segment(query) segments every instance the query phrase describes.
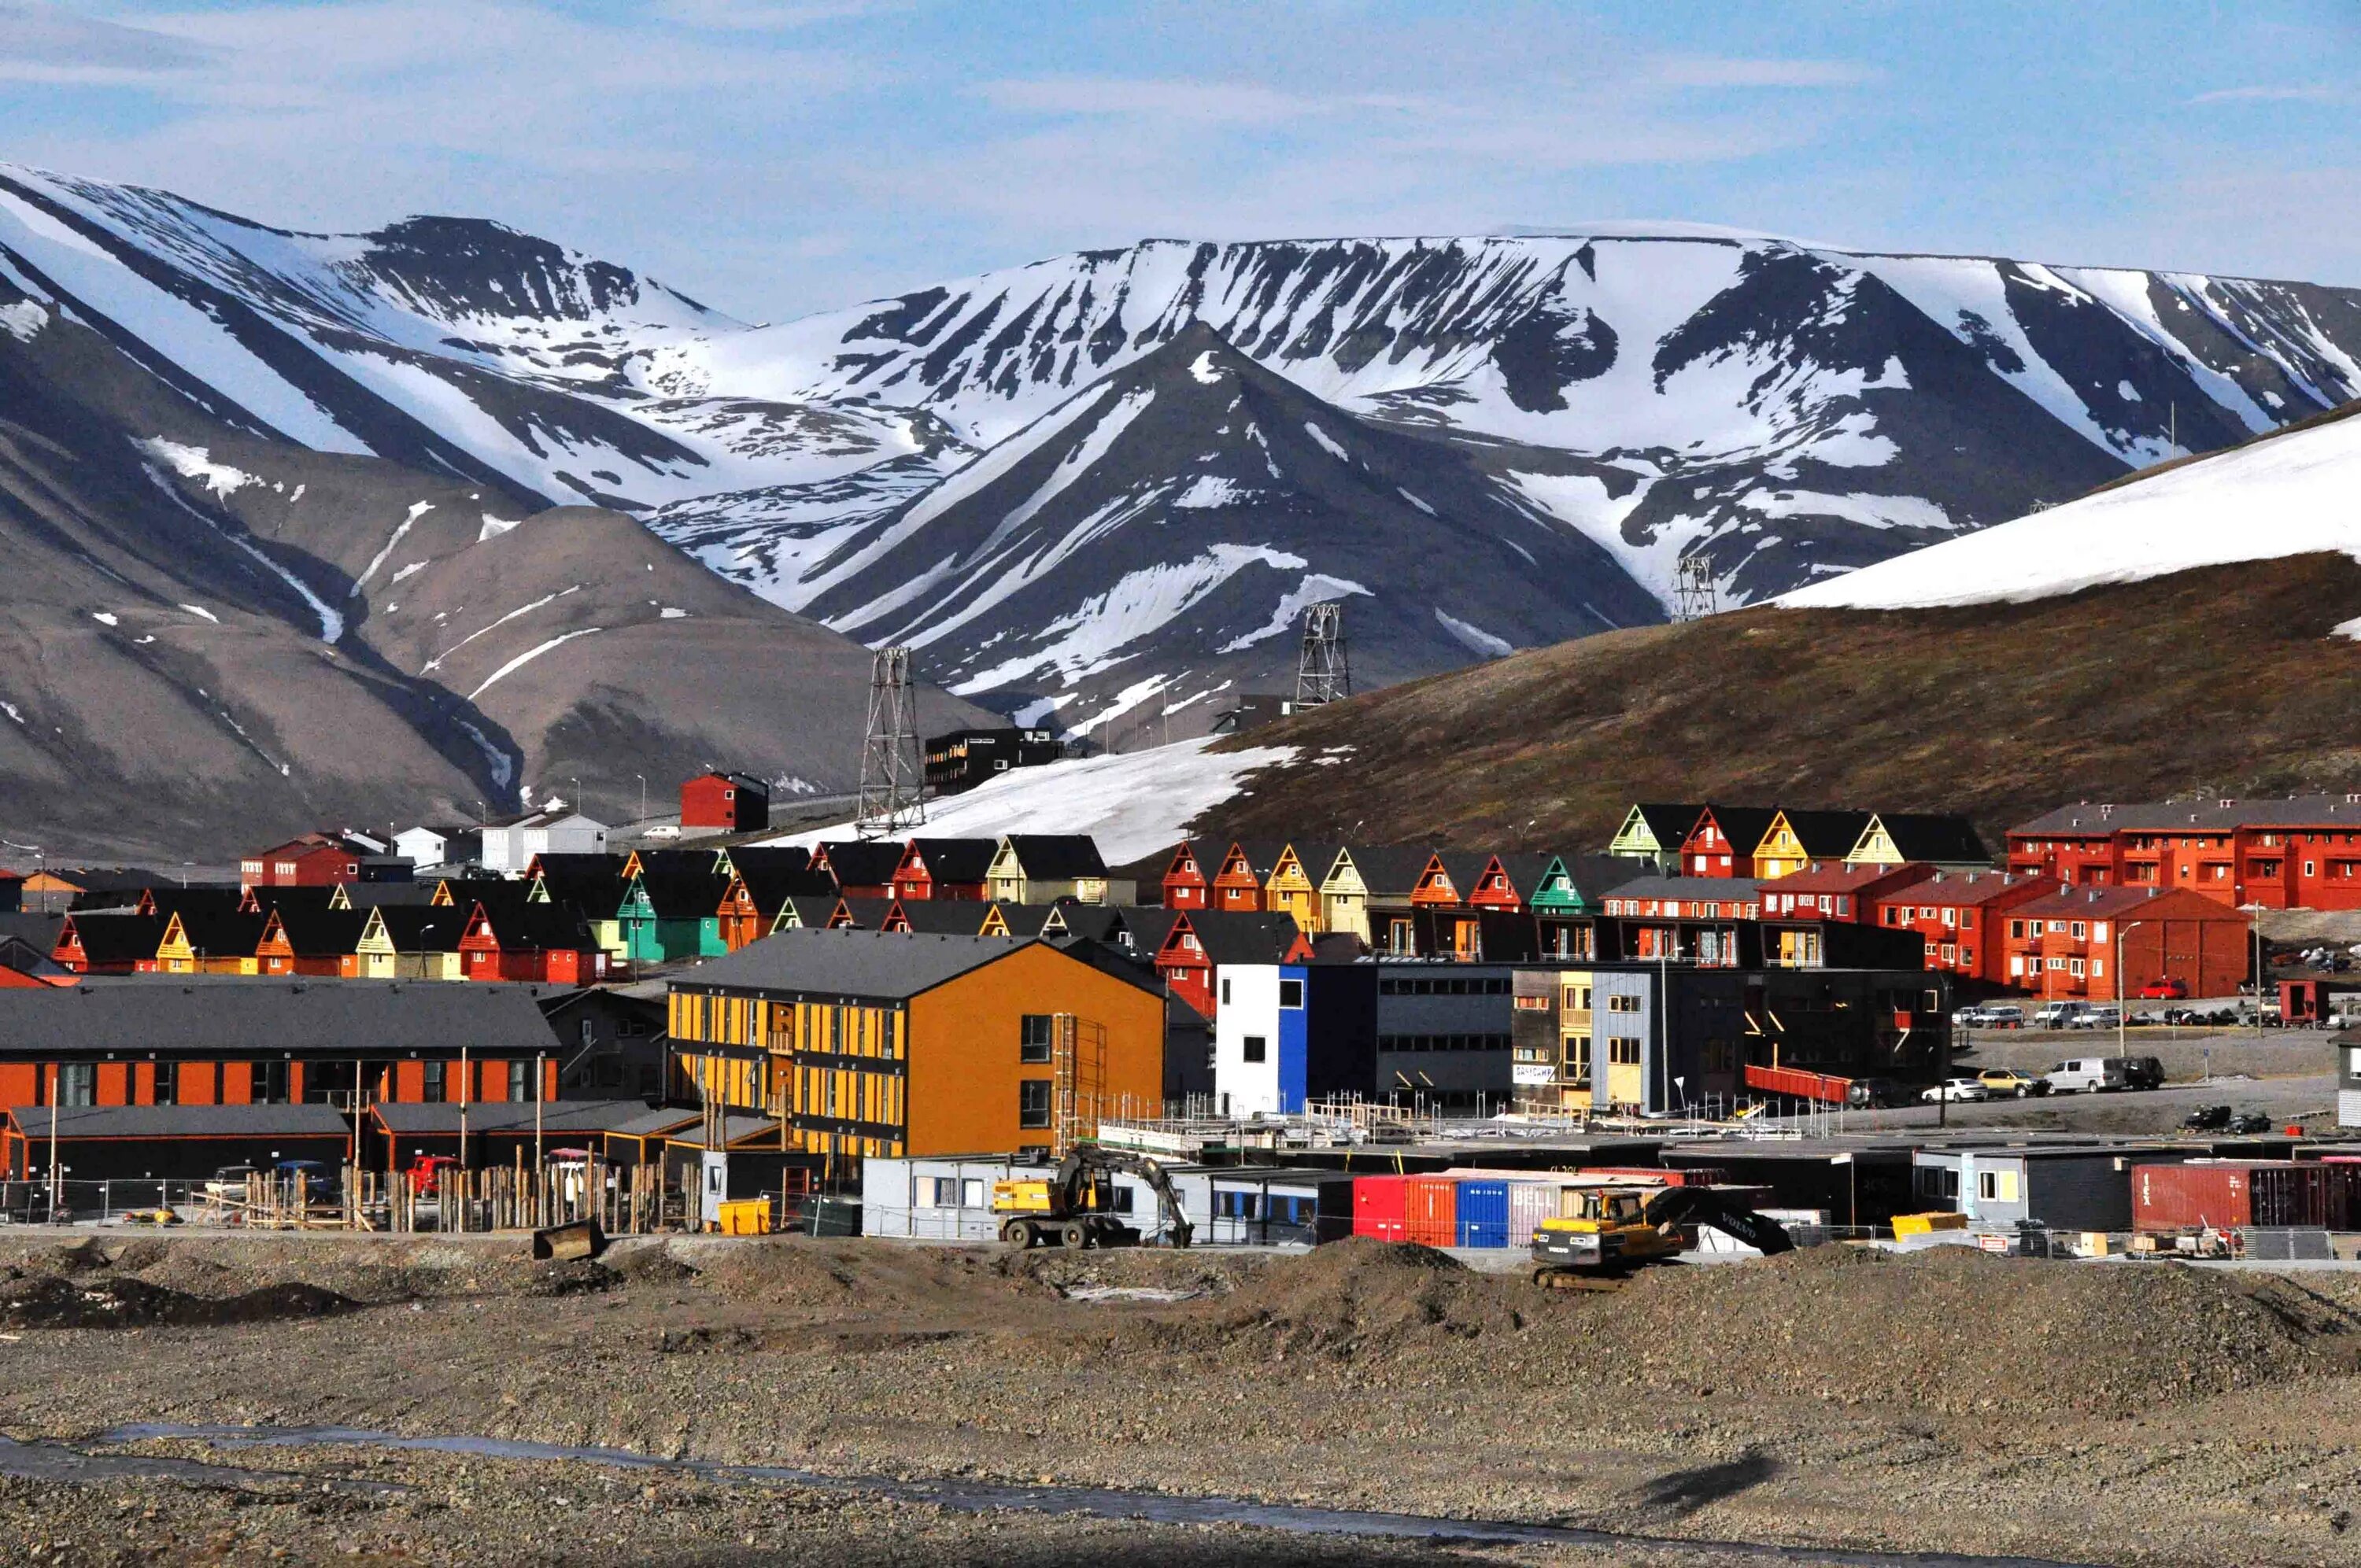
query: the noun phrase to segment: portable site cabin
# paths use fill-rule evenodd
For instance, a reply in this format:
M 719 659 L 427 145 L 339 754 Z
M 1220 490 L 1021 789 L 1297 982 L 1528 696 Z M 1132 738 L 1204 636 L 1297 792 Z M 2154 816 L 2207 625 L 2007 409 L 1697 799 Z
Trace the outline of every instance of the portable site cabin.
M 1201 1244 L 1312 1245 L 1345 1238 L 1352 1234 L 1354 1179 L 1334 1171 L 1245 1167 L 1211 1170 L 1205 1179 L 1209 1193 L 1209 1219 L 1195 1239 Z M 1190 1188 L 1182 1186 L 1185 1206 Z
M 1052 1168 L 991 1155 L 908 1157 L 873 1157 L 862 1163 L 862 1234 L 866 1236 L 901 1236 L 983 1242 L 997 1239 L 1000 1221 L 990 1207 L 996 1182 L 1053 1174 Z
M 2145 1146 L 1928 1147 L 1918 1150 L 1913 1159 L 1913 1187 L 1924 1208 L 1951 1210 L 1981 1223 L 2004 1225 L 2027 1221 L 2066 1231 L 2125 1231 L 2133 1225 L 2131 1171 L 2134 1166 L 2180 1163 L 2203 1151 L 2190 1146 Z

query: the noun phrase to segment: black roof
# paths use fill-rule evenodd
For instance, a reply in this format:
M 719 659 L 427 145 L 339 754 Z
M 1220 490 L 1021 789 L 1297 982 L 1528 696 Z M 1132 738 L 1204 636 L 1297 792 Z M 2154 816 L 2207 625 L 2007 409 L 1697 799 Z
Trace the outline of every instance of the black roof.
M 145 890 L 157 914 L 167 915 L 181 910 L 236 911 L 244 904 L 246 891 L 236 887 L 203 886 L 186 888 L 170 884 Z M 333 888 L 315 889 L 321 907 L 324 907 Z M 256 889 L 256 894 L 293 893 L 293 889 Z
M 905 849 L 901 842 L 889 840 L 830 840 L 822 842 L 828 866 L 840 888 L 890 885 Z
M 49 958 L 49 948 L 37 946 L 12 934 L 0 931 L 0 969 L 8 969 L 26 975 L 48 979 L 66 977 L 71 973 Z
M 1664 803 L 1640 802 L 1633 807 L 1662 849 L 1676 850 L 1695 826 L 1706 807 L 1703 803 Z
M 1851 810 L 1787 810 L 1783 813 L 1808 858 L 1822 860 L 1840 860 L 1857 845 L 1872 817 L 1870 812 Z
M 588 951 L 596 946 L 588 921 L 580 910 L 572 905 L 529 902 L 483 909 L 499 946 L 507 951 L 563 950 Z
M 1543 877 L 1551 864 L 1565 857 L 1544 851 L 1511 851 L 1499 854 L 1496 857 L 1520 899 L 1530 900 L 1538 890 Z
M 265 916 L 241 914 L 235 911 L 194 907 L 173 914 L 192 950 L 199 955 L 254 956 L 267 922 Z
M 997 841 L 990 839 L 917 839 L 911 841 L 930 876 L 938 882 L 977 883 L 983 882 L 997 850 Z
M 1029 880 L 1057 881 L 1105 877 L 1106 868 L 1094 839 L 1085 835 L 1010 835 L 1006 840 L 1024 875 Z
M 673 977 L 675 988 L 789 992 L 868 998 L 906 999 L 1006 958 L 1031 944 L 998 938 L 858 930 L 790 930 L 772 935 L 724 958 L 708 960 Z
M 381 918 L 388 937 L 397 953 L 455 952 L 472 916 L 473 904 L 466 908 L 409 905 L 379 906 L 375 913 Z
M 826 872 L 810 870 L 807 862 L 791 865 L 784 862 L 748 865 L 741 857 L 733 856 L 733 861 L 758 911 L 774 918 L 784 904 L 790 898 L 834 899 L 837 894 L 836 883 Z
M 600 1101 L 480 1101 L 465 1107 L 469 1134 L 530 1132 L 538 1124 L 544 1135 L 618 1131 L 648 1116 L 648 1106 L 640 1100 Z M 455 1102 L 431 1103 L 380 1102 L 371 1107 L 371 1113 L 391 1133 L 402 1135 L 457 1135 L 462 1107 Z
M 344 956 L 354 952 L 368 918 L 361 911 L 331 909 L 324 905 L 288 905 L 274 911 L 293 954 L 305 957 Z
M 69 916 L 89 963 L 103 964 L 154 958 L 166 930 L 166 917 L 159 916 L 141 916 L 125 911 L 80 912 Z
M 1372 897 L 1407 896 L 1414 888 L 1433 857 L 1433 850 L 1421 846 L 1348 846 L 1345 849 L 1368 894 Z
M 1128 922 L 1122 911 L 1114 906 L 1083 905 L 1074 901 L 1060 899 L 1055 905 L 1070 935 L 1122 947 L 1124 937 L 1129 934 Z
M 1594 854 L 1565 854 L 1555 857 L 1565 868 L 1573 890 L 1579 896 L 1592 901 L 1603 896 L 1606 891 L 1631 880 L 1634 864 L 1630 858 L 1598 853 Z
M 1125 924 L 1132 935 L 1134 949 L 1151 954 L 1160 948 L 1174 922 L 1181 912 L 1159 905 L 1124 906 L 1122 912 Z
M 0 912 L 0 938 L 15 937 L 46 955 L 54 949 L 61 932 L 64 917 L 61 914 L 25 911 Z
M 1018 938 L 1028 938 L 1041 935 L 1059 905 L 1055 904 L 1021 904 L 1006 901 L 994 901 L 1010 935 Z
M 436 887 L 435 882 L 404 882 L 366 883 L 357 882 L 342 884 L 346 899 L 352 907 L 362 910 L 388 906 L 422 906 L 431 903 Z
M 350 1131 L 341 1112 L 324 1104 L 162 1105 L 57 1106 L 56 1125 L 60 1139 L 100 1138 L 313 1137 L 346 1139 Z M 50 1107 L 16 1106 L 6 1113 L 23 1133 L 48 1138 L 51 1113 Z
M 1921 861 L 1955 865 L 1967 862 L 1990 863 L 1992 856 L 1966 817 L 1948 814 L 1879 813 L 1874 819 L 1886 832 L 1905 861 Z
M 979 936 L 990 905 L 978 901 L 911 900 L 901 901 L 899 905 L 913 933 Z
M 757 871 L 772 875 L 804 872 L 809 865 L 811 854 L 808 849 L 794 846 L 764 845 L 731 849 L 729 853 L 732 868 L 741 875 L 752 876 Z
M 729 887 L 729 881 L 716 871 L 710 854 L 701 854 L 694 861 L 643 861 L 638 884 L 659 918 L 701 917 L 716 915 Z
M 795 908 L 801 927 L 789 928 L 826 928 L 842 901 L 839 895 L 830 893 L 822 894 L 792 894 L 785 902 Z
M 178 1051 L 257 1055 L 284 1050 L 383 1057 L 417 1049 L 441 1051 L 467 1043 L 474 1050 L 495 1054 L 551 1049 L 555 1037 L 539 1010 L 540 998 L 569 988 L 519 984 L 159 974 L 84 979 L 74 986 L 0 990 L 0 1052 L 71 1055 Z
M 1438 856 L 1455 893 L 1464 902 L 1475 893 L 1493 856 L 1486 852 L 1444 850 L 1438 852 Z
M 131 867 L 104 867 L 62 868 L 50 867 L 45 872 L 49 877 L 85 893 L 126 892 L 135 894 L 158 885 L 176 884 L 177 880 L 146 868 Z
M 1752 856 L 1779 814 L 1776 808 L 1730 805 L 1708 804 L 1699 809 L 1697 821 L 1709 812 L 1736 856 Z M 1798 817 L 1808 814 L 1788 813 L 1791 825 L 1796 824 Z M 1839 856 L 1852 846 L 1849 839 Z M 1697 824 L 1693 819 L 1692 831 Z M 1804 829 L 1797 826 L 1799 836 Z M 1678 848 L 1676 843 L 1665 847 Z
M 1292 916 L 1276 912 L 1228 912 L 1206 910 L 1182 911 L 1208 959 L 1214 963 L 1279 963 L 1301 934 Z

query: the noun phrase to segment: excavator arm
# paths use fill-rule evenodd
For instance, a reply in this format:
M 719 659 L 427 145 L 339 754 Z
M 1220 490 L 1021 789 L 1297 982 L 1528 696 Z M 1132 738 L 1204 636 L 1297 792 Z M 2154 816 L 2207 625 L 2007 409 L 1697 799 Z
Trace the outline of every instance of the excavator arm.
M 1666 1187 L 1649 1201 L 1642 1212 L 1646 1222 L 1661 1230 L 1690 1223 L 1710 1226 L 1769 1256 L 1794 1249 L 1793 1240 L 1776 1221 L 1720 1197 L 1707 1187 Z
M 1057 1177 L 1061 1212 L 1077 1212 L 1085 1203 L 1085 1192 L 1095 1174 L 1119 1172 L 1138 1176 L 1156 1193 L 1167 1234 L 1175 1248 L 1191 1246 L 1194 1230 L 1186 1216 L 1176 1188 L 1160 1163 L 1152 1157 L 1093 1144 L 1078 1144 L 1065 1156 Z

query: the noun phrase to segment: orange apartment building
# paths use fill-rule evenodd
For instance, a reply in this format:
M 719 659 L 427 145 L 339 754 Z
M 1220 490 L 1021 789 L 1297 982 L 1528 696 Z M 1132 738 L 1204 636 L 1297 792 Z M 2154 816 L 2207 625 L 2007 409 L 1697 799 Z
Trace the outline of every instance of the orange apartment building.
M 2014 828 L 2008 834 L 2009 870 L 2075 886 L 2130 886 L 2194 892 L 2230 907 L 2361 909 L 2361 795 L 2322 795 L 2257 800 L 2227 798 L 2136 804 L 2085 803 L 2064 806 Z
M 2112 1000 L 2120 993 L 2133 999 L 2152 981 L 2179 980 L 2191 997 L 2228 996 L 2253 976 L 2253 936 L 2248 917 L 2217 901 L 2189 890 L 2114 886 L 2060 887 L 2004 911 L 2005 982 L 2046 999 Z M 2120 942 L 2122 974 L 2114 970 Z

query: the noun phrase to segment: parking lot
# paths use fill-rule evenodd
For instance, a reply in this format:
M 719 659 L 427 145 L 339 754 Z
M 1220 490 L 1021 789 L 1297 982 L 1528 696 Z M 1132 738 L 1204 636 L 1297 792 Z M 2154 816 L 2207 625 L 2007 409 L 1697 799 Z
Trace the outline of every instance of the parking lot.
M 2140 1135 L 2174 1133 L 2187 1115 L 2200 1106 L 2226 1104 L 2240 1112 L 2258 1112 L 2270 1117 L 2275 1129 L 2293 1124 L 2312 1132 L 2334 1130 L 2336 1087 L 2334 1073 L 2317 1070 L 2299 1076 L 2219 1078 L 2211 1082 L 2175 1082 L 2159 1091 L 2072 1094 L 1952 1103 L 1941 1108 L 1927 1103 L 1876 1111 L 1848 1111 L 1841 1117 L 1841 1130 L 1925 1129 L 1941 1124 L 1949 1127 L 2008 1129 L 2013 1132 L 2095 1133 Z M 1824 1115 L 1814 1122 L 1835 1131 L 1837 1118 Z

